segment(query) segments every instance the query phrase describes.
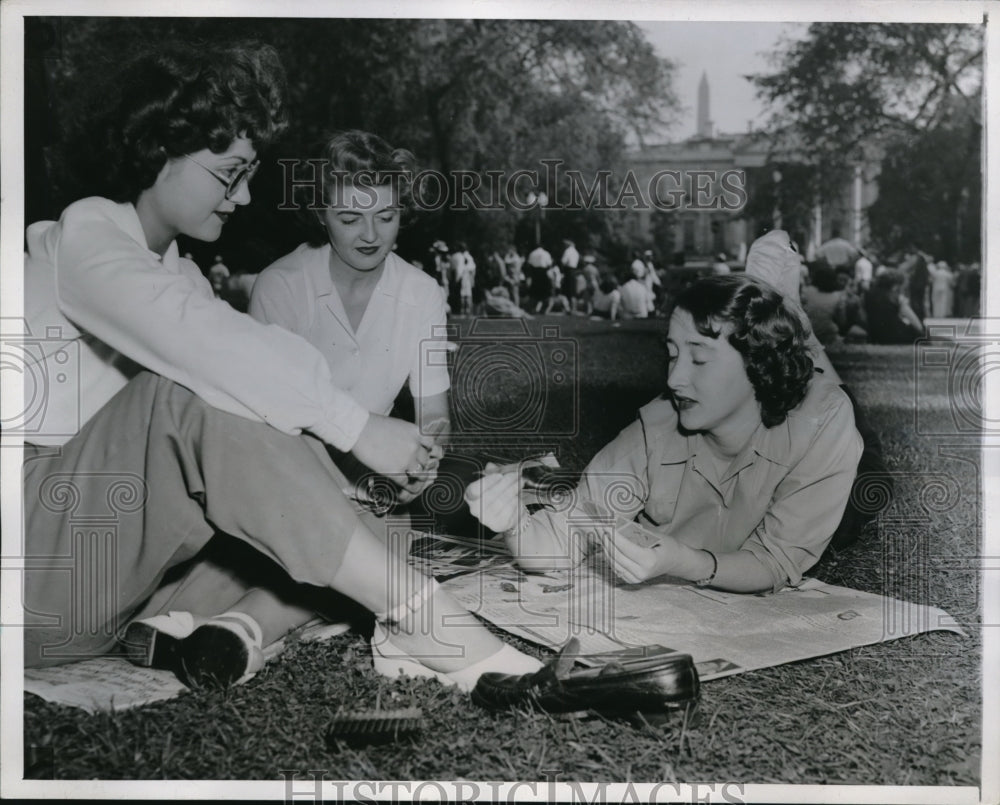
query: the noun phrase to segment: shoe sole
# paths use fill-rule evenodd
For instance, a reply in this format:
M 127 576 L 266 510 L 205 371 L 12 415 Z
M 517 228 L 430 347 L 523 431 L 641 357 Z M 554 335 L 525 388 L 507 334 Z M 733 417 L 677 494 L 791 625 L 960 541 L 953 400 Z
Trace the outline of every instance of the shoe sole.
M 182 642 L 181 658 L 186 676 L 195 687 L 208 686 L 218 686 L 227 687 L 235 683 L 247 673 L 250 660 L 250 653 L 245 642 L 238 635 L 226 628 L 210 624 L 198 628 Z

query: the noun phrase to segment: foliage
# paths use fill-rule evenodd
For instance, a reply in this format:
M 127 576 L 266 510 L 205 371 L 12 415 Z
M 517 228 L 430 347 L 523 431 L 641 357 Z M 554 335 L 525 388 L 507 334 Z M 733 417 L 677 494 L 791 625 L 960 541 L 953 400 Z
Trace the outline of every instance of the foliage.
M 874 235 L 891 249 L 919 236 L 939 245 L 940 254 L 954 257 L 957 252 L 978 253 L 979 244 L 979 175 L 983 65 L 983 27 L 954 24 L 896 24 L 818 23 L 810 25 L 803 40 L 785 41 L 774 56 L 772 73 L 749 76 L 772 111 L 769 124 L 777 150 L 813 167 L 812 192 L 819 194 L 837 186 L 845 168 L 855 161 L 886 161 L 879 185 L 881 198 L 870 219 Z M 956 217 L 964 215 L 962 244 L 955 237 Z M 919 193 L 914 193 L 912 169 L 919 160 Z M 969 200 L 959 213 L 958 198 Z
M 774 161 L 764 168 L 746 168 L 748 185 L 756 189 L 750 196 L 742 214 L 749 220 L 765 222 L 765 226 L 771 227 L 775 210 L 780 211 L 782 228 L 789 232 L 793 240 L 801 247 L 806 243 L 811 224 L 812 211 L 816 196 L 815 171 L 811 165 L 787 159 Z
M 785 43 L 775 56 L 776 72 L 751 76 L 761 97 L 773 106 L 771 128 L 794 137 L 790 144 L 816 161 L 825 157 L 858 156 L 872 139 L 881 142 L 934 129 L 949 119 L 955 97 L 975 102 L 982 92 L 982 28 L 968 25 L 918 24 L 817 23 L 810 26 L 805 40 Z
M 401 250 L 420 250 L 437 237 L 462 238 L 489 250 L 521 234 L 522 248 L 533 237 L 534 225 L 529 213 L 514 211 L 506 198 L 491 198 L 486 172 L 525 169 L 545 174 L 541 159 L 561 160 L 561 170 L 575 169 L 588 176 L 600 169 L 613 169 L 623 154 L 627 135 L 640 140 L 644 132 L 662 124 L 678 105 L 671 86 L 672 64 L 657 56 L 639 28 L 630 22 L 553 20 L 313 19 L 307 20 L 64 18 L 58 21 L 61 31 L 60 58 L 50 65 L 54 117 L 63 121 L 87 113 L 78 90 L 91 74 L 111 71 L 132 47 L 176 36 L 210 43 L 223 38 L 252 37 L 277 46 L 288 73 L 293 127 L 280 156 L 309 157 L 317 140 L 334 128 L 361 128 L 377 132 L 395 145 L 410 148 L 425 168 L 472 171 L 484 181 L 476 196 L 496 209 L 455 210 L 456 186 L 452 179 L 442 211 L 421 216 L 401 239 Z M 605 213 L 553 210 L 546 215 L 545 240 L 553 244 L 562 236 L 586 243 L 592 233 L 605 238 L 615 232 Z M 281 241 L 289 224 L 273 215 L 278 199 L 269 198 L 242 216 L 245 226 L 227 226 L 227 240 L 257 237 L 261 231 L 273 231 Z M 274 169 L 270 178 L 263 169 L 254 186 L 255 194 L 278 195 L 283 181 Z M 558 188 L 543 185 L 551 198 Z
M 955 112 L 942 123 L 916 137 L 902 142 L 885 156 L 879 181 L 880 195 L 868 211 L 872 232 L 878 234 L 883 255 L 915 246 L 936 256 L 967 262 L 980 261 L 981 191 L 981 125 L 973 117 L 969 103 L 956 103 Z

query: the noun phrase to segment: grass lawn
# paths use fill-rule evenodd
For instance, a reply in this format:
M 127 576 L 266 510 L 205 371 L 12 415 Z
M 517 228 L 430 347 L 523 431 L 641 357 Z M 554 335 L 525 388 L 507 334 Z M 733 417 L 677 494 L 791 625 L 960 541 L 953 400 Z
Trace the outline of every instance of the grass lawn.
M 43 772 L 64 779 L 282 779 L 281 770 L 324 770 L 328 780 L 537 780 L 639 782 L 715 780 L 754 783 L 913 785 L 978 785 L 980 770 L 981 704 L 979 574 L 981 519 L 978 439 L 955 432 L 945 372 L 917 378 L 912 348 L 854 345 L 830 353 L 881 434 L 897 491 L 896 500 L 854 548 L 825 557 L 811 574 L 825 581 L 941 607 L 966 626 L 967 636 L 932 633 L 705 683 L 700 708 L 691 723 L 639 728 L 600 719 L 559 721 L 543 714 L 492 715 L 478 709 L 463 695 L 432 682 L 388 681 L 373 673 L 367 642 L 351 633 L 321 645 L 298 643 L 246 685 L 226 691 L 197 691 L 173 701 L 114 715 L 90 715 L 25 696 L 24 744 L 51 751 L 52 766 Z M 570 373 L 545 401 L 553 436 L 493 450 L 499 458 L 512 457 L 551 443 L 564 467 L 575 470 L 634 417 L 637 408 L 657 394 L 664 378 L 663 322 L 610 323 L 552 317 L 531 323 L 535 334 L 545 325 L 557 325 L 579 369 L 577 388 Z M 419 742 L 359 750 L 328 751 L 323 739 L 324 727 L 339 707 L 372 707 L 420 706 L 431 725 Z M 499 389 L 482 378 L 455 387 L 456 406 L 466 401 L 488 421 L 519 410 L 527 390 L 518 387 L 516 369 Z M 582 428 L 571 434 L 571 406 L 576 406 Z

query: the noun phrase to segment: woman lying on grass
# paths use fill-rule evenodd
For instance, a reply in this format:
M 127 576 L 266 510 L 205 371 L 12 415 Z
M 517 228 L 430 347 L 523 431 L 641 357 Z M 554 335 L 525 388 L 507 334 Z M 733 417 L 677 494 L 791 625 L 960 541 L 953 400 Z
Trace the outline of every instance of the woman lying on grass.
M 326 448 L 331 445 L 379 473 L 415 479 L 432 460 L 435 444 L 416 425 L 371 412 L 338 385 L 323 355 L 302 337 L 239 313 L 217 298 L 196 265 L 178 255 L 178 235 L 213 243 L 233 213 L 251 201 L 249 185 L 261 151 L 284 129 L 283 70 L 270 46 L 170 47 L 128 63 L 108 91 L 95 129 L 103 137 L 80 142 L 101 173 L 91 195 L 67 207 L 58 222 L 39 222 L 28 228 L 25 268 L 25 310 L 31 332 L 50 334 L 44 369 L 55 379 L 67 355 L 79 355 L 79 384 L 51 384 L 46 416 L 23 450 L 26 555 L 38 558 L 24 574 L 26 666 L 51 665 L 110 652 L 119 636 L 126 655 L 137 664 L 173 670 L 188 684 L 237 682 L 261 667 L 263 646 L 281 637 L 288 624 L 251 613 L 272 613 L 268 590 L 235 589 L 236 598 L 189 599 L 186 612 L 152 596 L 168 572 L 197 557 L 220 531 L 278 564 L 295 581 L 345 595 L 372 611 L 385 630 L 383 672 L 436 675 L 445 682 L 470 689 L 483 671 L 527 672 L 541 664 L 498 640 L 431 579 L 412 569 L 360 520 Z M 109 512 L 115 515 L 114 542 L 81 554 L 77 538 L 79 515 Z M 76 556 L 76 576 L 40 558 Z
M 669 318 L 667 393 L 640 409 L 639 418 L 591 460 L 579 484 L 572 512 L 541 509 L 531 516 L 519 500 L 519 474 L 489 474 L 470 486 L 465 494 L 471 509 L 488 528 L 504 533 L 509 549 L 527 572 L 564 568 L 581 561 L 592 545 L 602 546 L 622 580 L 634 584 L 667 576 L 730 591 L 751 593 L 797 585 L 827 547 L 847 504 L 862 448 L 850 400 L 834 381 L 815 373 L 802 321 L 773 287 L 743 274 L 703 278 L 678 295 Z M 609 514 L 617 520 L 613 530 L 600 521 Z M 581 527 L 580 517 L 591 517 L 591 526 Z

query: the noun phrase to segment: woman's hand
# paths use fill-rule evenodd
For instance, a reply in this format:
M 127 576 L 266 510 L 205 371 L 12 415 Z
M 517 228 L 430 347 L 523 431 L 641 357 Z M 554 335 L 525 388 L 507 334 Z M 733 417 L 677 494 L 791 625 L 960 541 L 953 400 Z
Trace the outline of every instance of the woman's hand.
M 413 470 L 408 470 L 406 474 L 393 479 L 399 484 L 400 488 L 396 495 L 397 502 L 401 504 L 409 503 L 421 494 L 429 486 L 433 483 L 436 478 L 441 459 L 444 454 L 444 447 L 440 444 L 435 444 L 429 451 L 426 461 Z
M 610 561 L 615 572 L 622 580 L 632 584 L 641 583 L 670 572 L 674 568 L 673 555 L 686 546 L 679 545 L 675 538 L 668 535 L 659 535 L 657 543 L 649 547 L 644 547 L 629 539 L 624 533 L 603 531 L 599 536 L 600 543 Z
M 497 465 L 490 463 L 485 468 L 483 477 L 467 486 L 465 498 L 473 515 L 488 528 L 496 532 L 505 532 L 516 526 L 520 508 L 519 497 L 521 482 L 520 472 L 496 473 Z
M 402 420 L 372 413 L 352 450 L 353 454 L 364 464 L 375 471 L 389 476 L 424 472 L 431 461 L 430 457 L 436 446 L 433 435 L 421 433 L 416 425 Z

